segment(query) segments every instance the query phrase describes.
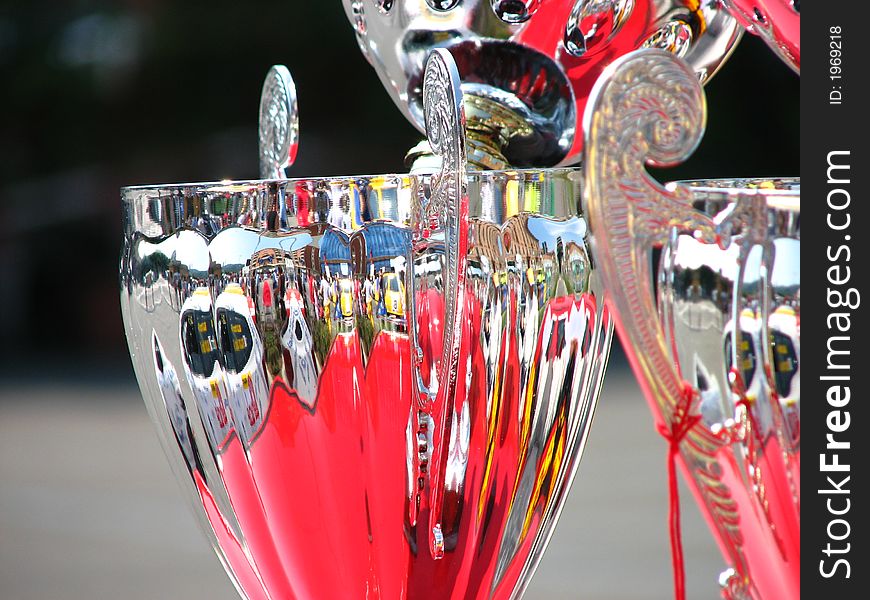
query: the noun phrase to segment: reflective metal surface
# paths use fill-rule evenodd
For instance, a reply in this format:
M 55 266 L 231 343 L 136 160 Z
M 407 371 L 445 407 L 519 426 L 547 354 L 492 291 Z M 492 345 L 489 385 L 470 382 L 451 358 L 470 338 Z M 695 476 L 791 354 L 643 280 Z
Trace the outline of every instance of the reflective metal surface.
M 577 163 L 584 143 L 579 123 L 591 88 L 603 69 L 616 58 L 640 47 L 659 47 L 685 57 L 703 82 L 711 77 L 728 56 L 741 35 L 741 28 L 716 0 L 562 0 L 532 1 L 473 0 L 451 1 L 397 0 L 341 0 L 363 52 L 376 71 L 386 89 L 406 117 L 421 131 L 424 127 L 421 88 L 425 60 L 433 48 L 448 48 L 458 63 L 468 118 L 469 160 L 480 168 L 537 167 Z
M 464 167 L 461 93 L 448 55 L 440 54 L 427 78 L 429 142 L 442 157 L 442 171 L 431 174 L 320 178 L 124 188 L 122 195 L 125 225 L 121 275 L 121 302 L 131 355 L 142 392 L 172 464 L 217 553 L 242 594 L 250 598 L 512 597 L 525 587 L 546 545 L 577 467 L 603 377 L 613 328 L 592 274 L 586 224 L 580 212 L 581 174 L 577 169 L 469 172 Z
M 260 101 L 258 134 L 260 159 L 259 164 L 261 179 L 280 179 L 288 176 L 288 170 L 295 160 L 298 149 L 299 126 L 298 119 L 298 109 L 295 84 L 289 71 L 284 65 L 273 65 L 269 70 L 263 84 Z
M 651 50 L 634 53 L 614 64 L 595 90 L 586 117 L 587 144 L 584 203 L 591 225 L 595 256 L 619 333 L 660 430 L 675 444 L 676 457 L 731 569 L 721 578 L 725 598 L 773 599 L 799 597 L 800 514 L 800 180 L 782 179 L 684 182 L 662 187 L 645 172 L 644 163 L 667 166 L 687 158 L 701 137 L 705 117 L 703 93 L 688 66 L 668 54 Z
M 760 36 L 791 68 L 800 74 L 800 0 L 725 0 L 724 3 L 727 8 L 749 32 Z

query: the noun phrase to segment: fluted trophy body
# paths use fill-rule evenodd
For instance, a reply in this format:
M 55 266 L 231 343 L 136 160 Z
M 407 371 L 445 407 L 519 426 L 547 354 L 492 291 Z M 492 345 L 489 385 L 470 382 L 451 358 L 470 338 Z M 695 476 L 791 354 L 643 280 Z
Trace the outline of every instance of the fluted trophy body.
M 581 175 L 578 169 L 466 172 L 462 141 L 462 112 L 448 62 L 432 75 L 429 141 L 444 159 L 436 173 L 299 179 L 125 188 L 121 193 L 125 223 L 120 302 L 138 383 L 171 462 L 209 539 L 241 594 L 250 598 L 507 598 L 521 593 L 545 547 L 577 467 L 603 377 L 612 328 L 593 277 L 585 220 L 580 212 Z

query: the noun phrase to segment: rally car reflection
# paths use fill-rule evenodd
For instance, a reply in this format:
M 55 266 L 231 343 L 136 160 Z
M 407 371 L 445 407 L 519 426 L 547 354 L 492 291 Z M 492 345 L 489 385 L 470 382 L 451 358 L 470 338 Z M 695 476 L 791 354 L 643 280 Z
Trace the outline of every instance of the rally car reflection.
M 776 388 L 781 400 L 797 402 L 800 396 L 800 371 L 799 356 L 800 350 L 799 323 L 795 310 L 788 306 L 780 306 L 770 315 L 769 324 L 771 332 L 772 355 Z
M 352 320 L 354 312 L 354 284 L 350 278 L 338 278 L 337 289 L 338 300 L 336 306 L 337 313 L 336 317 L 342 320 Z
M 382 276 L 382 282 L 384 298 L 384 308 L 387 315 L 400 319 L 404 319 L 404 312 L 405 288 L 403 283 L 396 273 L 387 273 Z
M 228 400 L 237 432 L 243 444 L 249 445 L 261 427 L 267 411 L 269 393 L 263 358 L 263 344 L 253 322 L 253 304 L 237 283 L 230 283 L 215 301 L 215 312 L 218 340 L 224 366 Z
M 745 399 L 751 404 L 753 417 L 758 424 L 760 432 L 769 432 L 773 426 L 774 417 L 770 400 L 776 396 L 769 387 L 763 362 L 766 356 L 762 347 L 762 324 L 759 313 L 756 309 L 746 308 L 741 311 L 739 321 L 739 334 L 735 349 L 734 332 L 735 327 L 733 319 L 725 325 L 725 351 L 726 365 L 730 372 L 740 376 Z
M 799 317 L 795 309 L 789 306 L 783 305 L 776 308 L 769 318 L 769 325 L 771 332 L 771 353 L 773 364 L 774 381 L 785 423 L 785 432 L 788 441 L 793 447 L 799 444 L 800 438 L 800 332 Z
M 314 362 L 313 341 L 309 328 L 305 320 L 303 302 L 302 298 L 298 291 L 292 288 L 286 294 L 285 301 L 287 312 L 287 327 L 282 337 L 283 344 L 290 354 L 290 361 L 292 365 L 292 380 L 291 385 L 296 391 L 298 397 L 309 409 L 313 409 L 315 402 L 318 382 L 316 366 Z
M 211 298 L 207 288 L 199 287 L 182 305 L 180 320 L 180 335 L 185 373 L 196 401 L 203 424 L 213 450 L 218 451 L 223 449 L 233 431 L 233 423 L 226 399 L 227 395 L 211 308 Z
M 744 309 L 741 313 L 739 321 L 739 332 L 736 349 L 735 346 L 734 323 L 733 319 L 726 324 L 725 330 L 724 349 L 727 368 L 736 372 L 741 378 L 747 394 L 757 398 L 760 380 L 756 380 L 757 369 L 759 357 L 758 346 L 758 338 L 760 334 L 760 325 L 754 311 L 750 309 Z

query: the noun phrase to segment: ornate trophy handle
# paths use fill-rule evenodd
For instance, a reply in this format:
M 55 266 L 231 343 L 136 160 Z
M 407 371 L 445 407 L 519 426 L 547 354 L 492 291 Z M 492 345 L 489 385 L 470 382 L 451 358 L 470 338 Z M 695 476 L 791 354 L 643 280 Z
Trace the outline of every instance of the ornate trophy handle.
M 698 436 L 698 395 L 693 385 L 686 380 L 670 350 L 653 291 L 651 249 L 662 246 L 677 232 L 689 232 L 702 243 L 722 242 L 721 229 L 706 215 L 692 208 L 692 191 L 682 187 L 664 188 L 645 171 L 645 163 L 666 167 L 685 160 L 694 151 L 703 133 L 706 115 L 705 99 L 699 82 L 689 67 L 669 53 L 657 50 L 641 50 L 614 62 L 596 83 L 585 117 L 586 149 L 584 207 L 590 221 L 594 247 L 609 303 L 615 310 L 615 325 L 644 394 L 656 407 L 657 428 L 669 441 L 668 475 L 671 492 L 670 532 L 673 554 L 676 598 L 685 598 L 675 463 L 687 437 Z M 735 540 L 736 505 L 717 498 L 719 489 L 713 484 L 703 493 L 721 540 Z M 738 543 L 726 542 L 726 552 L 739 573 L 745 573 L 744 560 Z M 699 443 L 713 449 L 720 442 L 711 438 Z
M 594 247 L 609 300 L 617 309 L 616 327 L 621 337 L 639 351 L 630 354 L 644 391 L 656 399 L 666 420 L 671 420 L 684 392 L 683 382 L 669 354 L 664 333 L 654 317 L 657 313 L 651 278 L 649 251 L 651 246 L 666 242 L 673 227 L 695 230 L 707 242 L 715 241 L 715 225 L 709 218 L 691 207 L 691 194 L 683 188 L 665 189 L 645 171 L 645 162 L 657 166 L 671 166 L 688 158 L 702 138 L 706 117 L 705 99 L 699 82 L 689 67 L 666 52 L 649 49 L 632 53 L 612 63 L 594 86 L 589 107 L 585 114 L 586 148 L 584 209 L 591 223 Z
M 456 376 L 459 362 L 463 306 L 460 297 L 464 288 L 465 258 L 467 245 L 468 215 L 465 134 L 465 119 L 458 71 L 452 55 L 446 49 L 436 49 L 429 55 L 423 81 L 423 102 L 428 143 L 441 161 L 440 171 L 432 175 L 427 185 L 418 186 L 412 211 L 413 236 L 408 289 L 412 290 L 409 324 L 415 360 L 417 410 L 413 417 L 416 451 L 414 455 L 416 497 L 410 505 L 410 522 L 414 525 L 422 501 L 428 504 L 430 549 L 434 559 L 443 556 L 444 544 L 441 529 L 441 510 L 444 494 L 441 450 L 447 447 L 442 442 L 446 415 L 456 391 Z M 423 337 L 431 340 L 424 352 Z

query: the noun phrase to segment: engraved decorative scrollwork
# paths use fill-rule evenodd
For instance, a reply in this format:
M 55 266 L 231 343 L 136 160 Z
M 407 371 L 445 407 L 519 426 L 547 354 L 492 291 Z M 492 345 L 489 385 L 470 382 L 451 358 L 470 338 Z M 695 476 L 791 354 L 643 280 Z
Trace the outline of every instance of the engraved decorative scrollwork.
M 433 152 L 441 158 L 442 164 L 440 172 L 433 176 L 431 191 L 425 210 L 428 218 L 443 213 L 455 213 L 458 198 L 465 192 L 462 188 L 466 179 L 465 118 L 458 72 L 454 60 L 447 50 L 439 49 L 432 52 L 424 75 L 423 88 L 424 110 L 427 139 Z
M 424 110 L 428 140 L 433 150 L 442 160 L 441 171 L 433 176 L 429 199 L 425 208 L 425 219 L 431 231 L 433 227 L 443 229 L 446 258 L 445 305 L 445 316 L 452 317 L 458 305 L 457 300 L 460 272 L 458 257 L 464 246 L 464 233 L 466 229 L 460 225 L 464 213 L 467 222 L 467 212 L 461 205 L 467 193 L 465 133 L 465 119 L 458 70 L 448 50 L 438 49 L 431 54 L 424 77 Z M 449 353 L 448 370 L 459 357 L 453 354 L 455 325 L 459 322 L 454 320 L 453 326 L 445 327 L 444 347 Z
M 704 129 L 706 108 L 701 88 L 691 70 L 666 52 L 649 49 L 635 52 L 612 64 L 596 84 L 592 96 L 594 100 L 586 114 L 587 147 L 585 209 L 593 225 L 594 245 L 597 255 L 615 259 L 602 261 L 602 273 L 606 281 L 623 282 L 619 288 L 636 290 L 638 294 L 618 300 L 627 336 L 644 351 L 643 370 L 659 376 L 649 378 L 658 399 L 679 398 L 683 384 L 673 370 L 660 329 L 646 317 L 655 313 L 648 260 L 645 255 L 649 245 L 666 239 L 671 227 L 679 223 L 684 227 L 696 229 L 712 242 L 714 224 L 691 207 L 691 195 L 683 189 L 668 191 L 649 176 L 644 167 L 645 162 L 658 166 L 669 166 L 686 159 L 697 146 Z
M 719 575 L 719 584 L 723 600 L 752 600 L 746 587 L 746 582 L 737 574 L 733 568 L 728 568 Z
M 430 176 L 428 184 L 418 186 L 412 213 L 414 276 L 410 286 L 416 298 L 426 298 L 425 305 L 433 308 L 422 321 L 416 307 L 411 327 L 415 347 L 420 356 L 420 333 L 431 334 L 440 328 L 442 353 L 439 360 L 429 366 L 427 378 L 418 364 L 416 370 L 419 410 L 413 418 L 418 450 L 415 454 L 418 488 L 417 504 L 411 510 L 411 522 L 415 522 L 416 514 L 428 481 L 430 550 L 434 559 L 443 556 L 444 546 L 440 523 L 443 494 L 442 456 L 431 449 L 447 447 L 441 443 L 448 405 L 455 392 L 460 350 L 460 333 L 463 321 L 460 291 L 464 286 L 464 260 L 467 245 L 468 225 L 465 120 L 458 70 L 449 50 L 433 50 L 428 60 L 423 80 L 424 115 L 429 145 L 442 162 L 440 170 Z M 431 264 L 439 275 L 430 281 Z

